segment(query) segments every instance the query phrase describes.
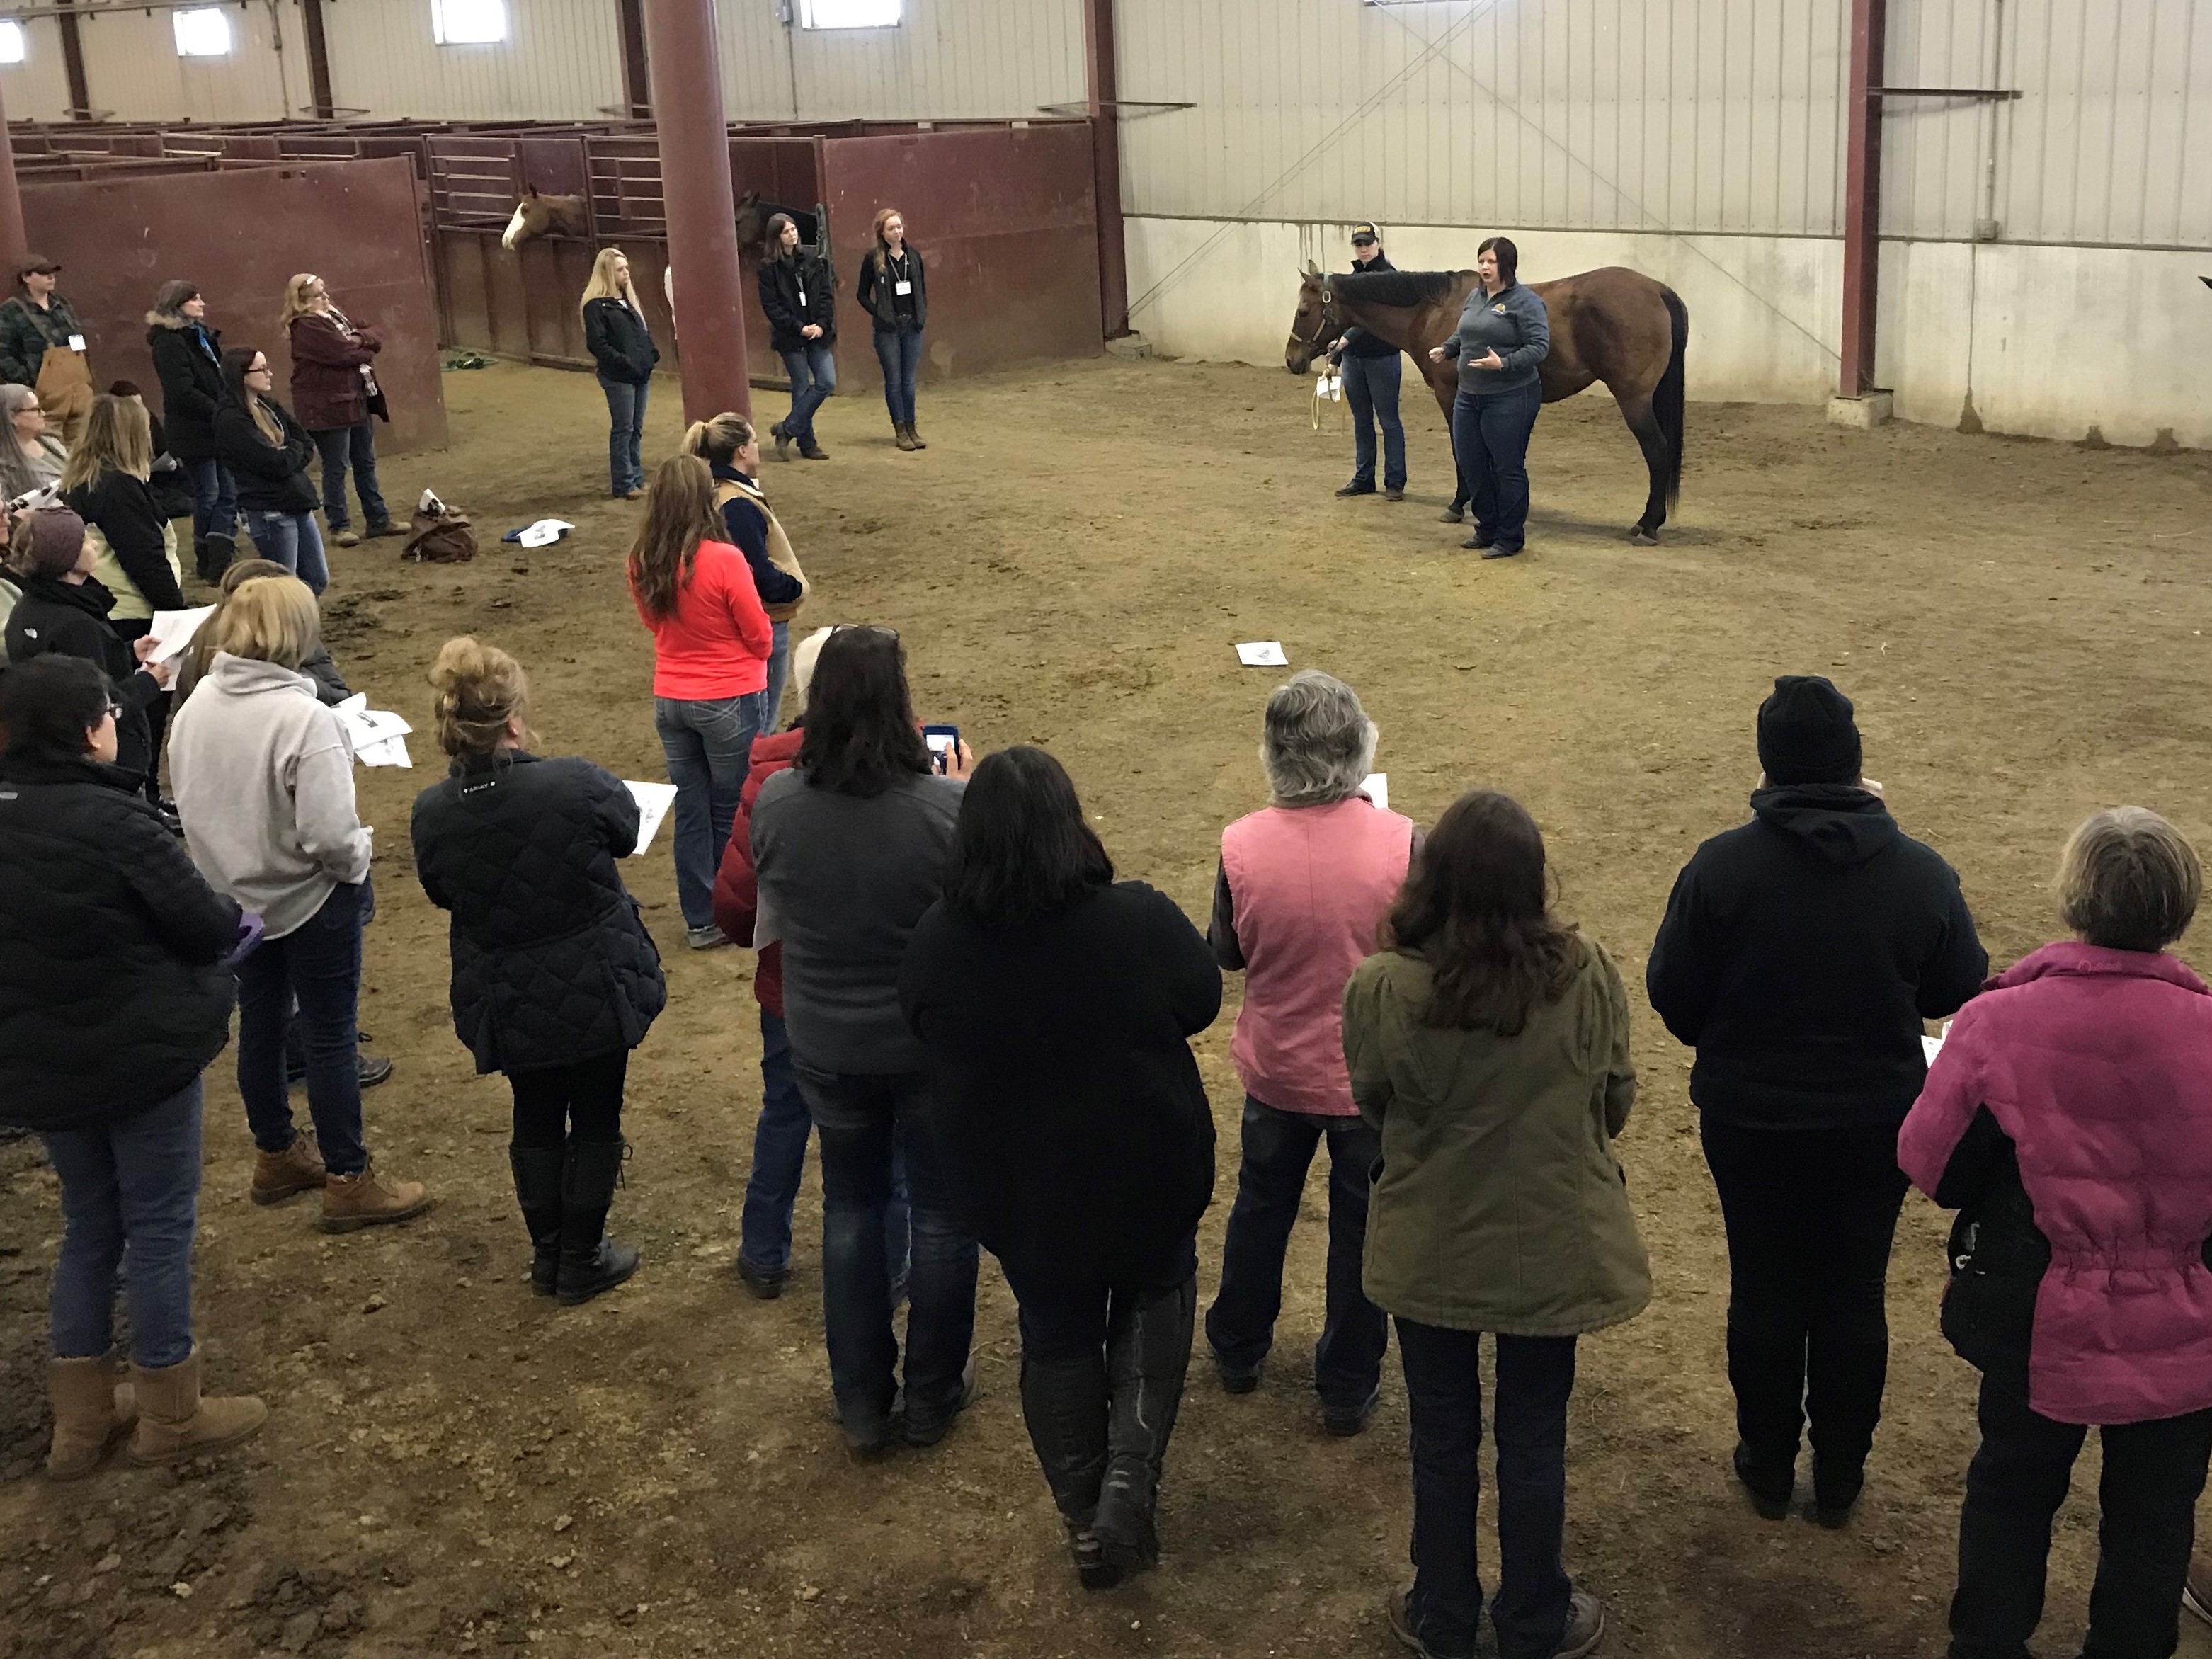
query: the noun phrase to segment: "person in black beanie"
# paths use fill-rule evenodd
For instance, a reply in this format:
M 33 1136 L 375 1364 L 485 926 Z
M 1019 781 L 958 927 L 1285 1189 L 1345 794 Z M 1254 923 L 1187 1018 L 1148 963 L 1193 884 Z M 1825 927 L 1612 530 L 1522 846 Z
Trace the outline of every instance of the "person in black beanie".
M 1881 786 L 1862 776 L 1862 744 L 1851 702 L 1825 677 L 1782 676 L 1758 713 L 1758 752 L 1764 773 L 1752 798 L 1753 821 L 1705 842 L 1678 876 L 1646 967 L 1649 999 L 1674 1037 L 1697 1049 L 1690 1090 L 1723 1212 L 1731 1267 L 1727 1355 L 1737 1407 L 1736 1474 L 1761 1516 L 1781 1520 L 1790 1512 L 1800 1438 L 1809 1419 L 1816 1518 L 1839 1527 L 1858 1498 L 1880 1412 L 1888 1358 L 1884 1280 L 1906 1182 L 1896 1162 L 1897 1133 L 1926 1076 L 1922 1021 L 1949 1016 L 1978 989 L 1989 965 L 1955 872 L 1934 850 L 1904 834 L 1888 811 Z

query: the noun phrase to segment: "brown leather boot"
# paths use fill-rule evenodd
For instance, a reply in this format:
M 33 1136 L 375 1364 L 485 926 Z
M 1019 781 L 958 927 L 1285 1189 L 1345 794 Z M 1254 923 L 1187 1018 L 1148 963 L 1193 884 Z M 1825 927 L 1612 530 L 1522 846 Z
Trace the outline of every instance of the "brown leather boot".
M 49 1360 L 47 1389 L 56 1422 L 47 1465 L 49 1478 L 57 1481 L 81 1479 L 95 1472 L 111 1448 L 133 1427 L 138 1415 L 133 1390 L 129 1384 L 118 1385 L 105 1357 Z
M 167 1465 L 239 1443 L 259 1430 L 268 1417 L 267 1407 L 257 1397 L 202 1398 L 202 1358 L 198 1348 L 178 1365 L 154 1370 L 133 1365 L 140 1416 L 129 1452 L 133 1462 L 142 1465 Z
M 319 1224 L 325 1232 L 341 1233 L 409 1219 L 427 1212 L 433 1204 L 421 1182 L 388 1181 L 380 1176 L 371 1164 L 353 1176 L 329 1176 L 325 1187 L 323 1207 Z
M 919 434 L 916 422 L 910 422 L 906 424 L 905 431 L 911 448 L 917 451 L 923 450 L 928 447 L 926 441 Z
M 911 428 L 903 422 L 894 422 L 896 447 L 902 451 L 911 451 L 918 448 L 921 446 L 915 437 Z
M 301 1192 L 323 1189 L 327 1172 L 312 1139 L 305 1133 L 295 1133 L 293 1142 L 281 1152 L 258 1151 L 250 1196 L 254 1203 L 264 1206 L 281 1203 Z

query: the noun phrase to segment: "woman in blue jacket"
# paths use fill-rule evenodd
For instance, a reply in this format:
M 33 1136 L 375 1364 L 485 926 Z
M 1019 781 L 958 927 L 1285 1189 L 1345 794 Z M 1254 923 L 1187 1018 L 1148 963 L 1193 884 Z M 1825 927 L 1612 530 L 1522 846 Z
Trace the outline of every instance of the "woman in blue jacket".
M 1458 361 L 1461 379 L 1451 424 L 1454 446 L 1477 526 L 1463 547 L 1482 550 L 1485 559 L 1510 557 L 1522 550 L 1530 501 L 1526 452 L 1543 398 L 1539 369 L 1551 351 L 1548 317 L 1543 301 L 1517 281 L 1517 248 L 1509 239 L 1498 235 L 1481 243 L 1476 264 L 1482 284 L 1467 301 L 1455 336 L 1428 354 L 1433 362 Z

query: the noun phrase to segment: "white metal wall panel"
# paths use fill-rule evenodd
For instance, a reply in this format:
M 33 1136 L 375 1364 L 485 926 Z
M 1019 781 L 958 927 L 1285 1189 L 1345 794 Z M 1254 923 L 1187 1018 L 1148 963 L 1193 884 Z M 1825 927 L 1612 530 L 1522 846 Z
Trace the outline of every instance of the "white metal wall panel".
M 1835 234 L 1841 195 L 1839 128 L 1847 62 L 1848 0 L 1473 0 L 1373 6 L 1350 0 L 1120 0 L 1122 97 L 1192 103 L 1194 109 L 1132 120 L 1124 137 L 1129 211 L 1182 216 L 1490 223 L 1577 228 Z
M 0 97 L 8 119 L 52 121 L 66 120 L 70 96 L 58 24 L 48 18 L 26 21 L 26 61 L 0 69 Z
M 1020 117 L 1034 113 L 1042 106 L 1081 100 L 1085 88 L 1080 0 L 907 0 L 903 22 L 892 29 L 805 30 L 779 21 L 776 0 L 717 0 L 726 101 L 732 118 L 940 118 Z
M 79 24 L 92 105 L 125 119 L 235 121 L 280 119 L 310 102 L 304 39 L 296 6 L 285 5 L 274 21 L 267 5 L 225 7 L 233 31 L 233 52 L 223 58 L 180 58 L 175 48 L 172 13 L 104 12 L 86 15 Z
M 366 108 L 378 118 L 473 119 L 596 119 L 623 99 L 620 46 L 614 0 L 508 0 L 510 39 L 498 45 L 441 46 L 433 38 L 429 0 L 330 0 L 324 11 L 334 97 L 339 106 Z

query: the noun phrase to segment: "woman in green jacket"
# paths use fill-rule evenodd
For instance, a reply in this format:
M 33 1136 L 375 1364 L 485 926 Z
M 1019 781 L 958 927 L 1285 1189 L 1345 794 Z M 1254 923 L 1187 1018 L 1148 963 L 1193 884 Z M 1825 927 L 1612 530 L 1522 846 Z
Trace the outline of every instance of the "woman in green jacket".
M 1453 804 L 1422 848 L 1383 928 L 1384 951 L 1356 969 L 1345 993 L 1344 1042 L 1355 1102 L 1382 1137 L 1382 1156 L 1372 1191 L 1363 1280 L 1369 1298 L 1395 1316 L 1413 1429 L 1414 1583 L 1389 1597 L 1389 1614 L 1400 1641 L 1430 1659 L 1472 1656 L 1483 1601 L 1476 1561 L 1477 1459 L 1482 1431 L 1478 1357 L 1481 1333 L 1494 1334 L 1501 1583 L 1492 1609 L 1501 1659 L 1577 1659 L 1595 1650 L 1604 1632 L 1601 1603 L 1574 1588 L 1562 1565 L 1566 1420 L 1578 1336 L 1630 1320 L 1649 1303 L 1650 1275 L 1611 1140 L 1624 1128 L 1634 1093 L 1626 992 L 1611 957 L 1548 910 L 1543 839 L 1527 811 L 1504 795 L 1478 791 Z

